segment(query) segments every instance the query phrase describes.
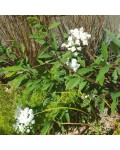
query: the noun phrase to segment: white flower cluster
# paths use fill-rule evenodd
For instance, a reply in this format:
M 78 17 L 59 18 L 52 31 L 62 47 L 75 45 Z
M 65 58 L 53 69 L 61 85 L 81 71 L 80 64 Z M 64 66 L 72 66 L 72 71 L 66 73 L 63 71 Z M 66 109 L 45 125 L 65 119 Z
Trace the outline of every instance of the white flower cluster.
M 73 68 L 73 70 L 75 73 L 80 66 L 81 65 L 77 63 L 77 59 L 73 58 L 70 62 L 69 59 L 68 59 L 66 63 L 72 70 Z
M 92 38 L 91 37 L 91 35 L 86 32 L 85 33 L 83 27 L 82 27 L 79 29 L 76 28 L 69 31 L 70 33 L 70 37 L 69 35 L 67 43 L 63 43 L 61 47 L 66 48 L 74 53 L 75 57 L 76 56 L 78 55 L 77 51 L 81 51 L 82 47 L 81 48 L 81 43 L 84 45 L 88 45 L 88 39 Z
M 30 110 L 27 106 L 23 111 L 20 106 L 18 106 L 15 113 L 16 124 L 14 126 L 15 130 L 19 133 L 25 133 L 25 132 L 29 133 L 30 131 L 31 128 L 32 130 L 32 125 L 35 124 L 34 116 L 33 111 L 31 108 Z
M 88 45 L 88 39 L 92 38 L 91 37 L 91 35 L 86 32 L 85 33 L 83 27 L 82 27 L 79 29 L 76 28 L 69 31 L 70 33 L 70 37 L 69 35 L 67 43 L 63 43 L 61 47 L 66 48 L 70 51 L 73 52 L 74 56 L 77 56 L 78 55 L 78 51 L 80 52 L 82 49 L 82 45 Z M 69 59 L 67 60 L 66 64 L 72 69 L 76 72 L 77 70 L 80 66 L 81 65 L 77 63 L 77 59 L 73 58 L 75 59 L 72 59 L 70 62 Z

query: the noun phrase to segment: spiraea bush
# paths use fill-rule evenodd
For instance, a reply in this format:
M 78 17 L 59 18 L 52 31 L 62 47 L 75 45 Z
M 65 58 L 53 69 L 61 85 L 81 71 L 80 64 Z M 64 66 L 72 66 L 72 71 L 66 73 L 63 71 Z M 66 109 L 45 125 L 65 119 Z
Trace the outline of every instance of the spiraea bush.
M 99 114 L 104 112 L 104 109 L 107 108 L 110 113 L 119 112 L 119 102 L 120 94 L 119 89 L 120 69 L 119 65 L 120 61 L 120 53 L 119 49 L 120 45 L 120 40 L 112 33 L 109 30 L 105 29 L 105 33 L 110 38 L 110 43 L 105 42 L 107 41 L 102 41 L 99 47 L 99 52 L 93 56 L 88 48 L 91 37 L 91 33 L 86 31 L 83 27 L 79 28 L 74 28 L 70 30 L 66 33 L 64 42 L 60 45 L 61 49 L 60 51 L 58 43 L 55 32 L 54 34 L 53 30 L 60 25 L 60 22 L 54 22 L 48 26 L 44 26 L 36 17 L 28 17 L 30 29 L 34 29 L 34 33 L 29 35 L 31 42 L 35 42 L 42 48 L 37 52 L 36 57 L 28 57 L 26 51 L 26 47 L 23 43 L 18 51 L 22 54 L 22 57 L 16 57 L 17 52 L 6 50 L 6 47 L 1 47 L 0 51 L 3 57 L 1 60 L 2 64 L 7 63 L 6 57 L 8 57 L 10 61 L 17 62 L 12 65 L 8 66 L 3 66 L 0 70 L 0 74 L 4 73 L 5 77 L 3 78 L 7 79 L 9 85 L 16 88 L 16 89 L 20 88 L 19 94 L 16 99 L 16 103 L 24 108 L 29 107 L 26 110 L 32 109 L 34 113 L 35 123 L 34 127 L 34 131 L 28 132 L 30 134 L 54 134 L 58 131 L 65 133 L 69 125 L 85 125 L 89 129 L 94 121 L 98 122 L 100 118 Z M 18 116 L 18 120 L 22 123 L 17 126 L 22 135 L 24 130 L 21 124 L 25 123 L 27 125 L 31 121 L 27 122 L 27 117 L 29 113 L 25 111 L 25 115 L 22 110 L 21 113 L 22 115 Z M 113 61 L 110 61 L 109 56 L 109 51 L 110 47 L 116 55 Z M 35 62 L 33 66 L 33 61 Z

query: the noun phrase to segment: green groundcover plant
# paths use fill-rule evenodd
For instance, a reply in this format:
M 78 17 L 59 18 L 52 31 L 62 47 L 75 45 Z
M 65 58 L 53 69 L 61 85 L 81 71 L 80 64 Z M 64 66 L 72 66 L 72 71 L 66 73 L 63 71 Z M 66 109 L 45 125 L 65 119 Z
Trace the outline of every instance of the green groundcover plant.
M 41 24 L 37 23 L 37 17 L 29 17 L 29 23 L 30 27 L 35 29 L 34 34 L 30 35 L 31 42 L 33 41 L 41 45 L 42 48 L 38 55 L 34 59 L 34 65 L 30 63 L 30 61 L 25 52 L 25 48 L 23 44 L 20 44 L 19 46 L 22 57 L 19 57 L 12 49 L 1 46 L 0 51 L 2 55 L 0 62 L 3 66 L 0 70 L 0 74 L 4 74 L 4 78 L 9 82 L 7 83 L 10 87 L 7 92 L 13 87 L 19 91 L 14 102 L 16 104 L 16 108 L 14 108 L 15 116 L 13 125 L 11 126 L 16 134 L 54 134 L 58 131 L 64 133 L 67 129 L 67 125 L 74 124 L 85 125 L 89 126 L 89 123 L 95 122 L 99 121 L 99 114 L 104 112 L 104 108 L 108 107 L 110 113 L 115 113 L 115 111 L 119 112 L 120 85 L 119 81 L 120 77 L 120 40 L 112 33 L 108 30 L 106 28 L 104 32 L 105 32 L 109 39 L 109 43 L 105 40 L 101 41 L 101 45 L 94 56 L 87 47 L 89 44 L 89 40 L 91 37 L 90 33 L 85 32 L 83 27 L 69 30 L 69 33 L 65 34 L 64 41 L 61 45 L 58 45 L 57 39 L 54 30 L 61 23 L 57 22 L 52 23 L 48 28 L 45 27 Z M 110 50 L 112 51 L 112 56 L 108 55 Z M 6 101 L 7 97 L 4 101 Z

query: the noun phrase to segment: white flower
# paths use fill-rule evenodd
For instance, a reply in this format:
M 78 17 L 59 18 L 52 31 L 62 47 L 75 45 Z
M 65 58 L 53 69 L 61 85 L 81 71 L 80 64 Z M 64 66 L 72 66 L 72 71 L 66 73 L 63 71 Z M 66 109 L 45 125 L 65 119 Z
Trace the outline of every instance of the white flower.
M 24 132 L 24 127 L 21 123 L 21 125 L 19 125 L 19 130 L 20 132 Z
M 71 47 L 72 46 L 72 42 L 69 42 L 67 46 L 67 47 Z
M 70 63 L 69 58 L 66 63 L 72 70 L 73 68 L 73 70 L 75 73 L 80 66 L 80 64 L 78 64 L 76 59 L 74 57 L 71 61 Z
M 28 130 L 25 132 L 29 133 L 30 131 L 30 129 L 26 129 Z
M 73 46 L 71 49 L 72 52 L 76 51 L 76 48 Z
M 72 59 L 71 63 L 71 67 L 76 73 L 77 70 L 80 66 L 80 64 L 78 64 L 76 59 Z
M 77 56 L 79 54 L 76 52 L 74 52 L 74 56 Z
M 79 33 L 79 29 L 75 28 L 74 31 L 74 33 L 77 33 L 75 34 Z
M 83 43 L 83 45 L 88 45 L 88 44 L 87 40 L 84 40 Z
M 84 28 L 82 26 L 79 30 L 79 32 L 84 32 Z
M 66 44 L 64 42 L 61 46 L 61 47 L 66 48 Z
M 32 120 L 31 124 L 35 124 L 35 120 Z
M 77 50 L 80 51 L 81 51 L 81 47 L 77 47 Z
M 80 40 L 77 39 L 75 42 L 75 44 L 80 46 Z
M 90 95 L 85 95 L 85 98 L 88 98 L 89 96 Z
M 73 41 L 72 36 L 69 36 L 68 40 L 69 42 Z
M 74 30 L 72 29 L 71 28 L 70 33 L 74 33 Z
M 31 109 L 29 109 L 29 114 L 33 114 L 33 110 Z

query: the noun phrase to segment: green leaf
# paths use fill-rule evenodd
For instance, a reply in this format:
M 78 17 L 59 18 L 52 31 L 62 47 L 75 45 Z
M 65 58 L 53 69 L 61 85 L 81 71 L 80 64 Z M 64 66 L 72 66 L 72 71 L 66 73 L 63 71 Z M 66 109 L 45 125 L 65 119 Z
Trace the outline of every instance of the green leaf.
M 81 82 L 79 86 L 79 89 L 80 91 L 86 86 L 87 82 Z
M 48 54 L 41 54 L 37 57 L 40 58 L 49 58 L 52 57 Z
M 81 68 L 83 69 L 78 69 L 77 73 L 80 73 L 78 74 L 83 75 L 90 72 L 95 71 L 91 68 Z
M 118 105 L 118 100 L 117 99 L 113 99 L 111 106 L 111 113 L 115 113 L 116 106 Z
M 59 24 L 60 26 L 60 22 L 55 22 L 51 24 L 48 28 L 49 29 L 51 29 L 56 28 Z
M 115 69 L 112 74 L 113 79 L 116 80 L 117 80 L 118 77 L 116 69 Z
M 14 72 L 19 71 L 25 71 L 29 69 L 26 69 L 21 66 L 12 66 L 10 67 L 3 68 L 3 70 L 8 71 L 16 71 Z
M 70 118 L 69 111 L 67 110 L 65 110 L 65 117 L 68 123 L 70 123 Z
M 103 57 L 106 62 L 108 58 L 108 53 L 107 46 L 105 42 L 103 42 L 102 45 L 102 52 L 101 52 Z
M 2 62 L 6 62 L 4 59 L 0 58 L 0 64 Z
M 21 43 L 20 48 L 21 51 L 24 55 L 25 50 L 25 46 L 22 44 Z
M 57 47 L 57 42 L 56 38 L 55 33 L 52 33 L 53 45 L 55 50 L 57 50 L 58 46 Z
M 100 98 L 98 96 L 95 100 L 95 107 L 97 107 L 100 101 Z
M 84 99 L 82 104 L 81 107 L 85 107 L 89 105 L 91 100 L 87 98 L 85 99 Z
M 14 72 L 10 72 L 6 74 L 4 78 L 8 78 L 14 75 L 16 73 Z
M 118 74 L 119 76 L 120 74 L 120 68 L 117 67 L 116 70 Z
M 39 56 L 44 55 L 42 54 L 46 54 L 45 53 L 50 47 L 51 46 L 47 46 L 41 50 L 40 55 L 39 53 L 37 57 L 39 58 Z
M 102 55 L 101 55 L 95 59 L 94 63 L 98 65 L 99 65 L 102 59 Z
M 31 68 L 29 68 L 29 71 L 36 75 L 37 73 L 38 75 L 38 70 Z
M 104 112 L 105 104 L 105 100 L 103 99 L 100 105 L 100 113 L 103 113 Z
M 115 54 L 119 54 L 120 53 L 119 46 L 118 47 L 115 43 L 111 42 L 110 44 L 110 48 Z
M 70 51 L 66 52 L 66 53 L 62 55 L 62 57 L 61 61 L 65 62 L 66 64 L 67 59 L 71 57 L 72 55 L 71 51 Z
M 50 129 L 53 124 L 53 122 L 48 121 L 50 122 L 46 122 L 40 133 L 42 135 L 46 135 Z
M 44 40 L 36 39 L 35 41 L 38 43 L 42 45 L 46 43 L 46 41 Z
M 66 84 L 66 89 L 72 89 L 77 86 L 79 86 L 77 85 L 81 82 L 81 78 L 73 78 L 69 80 Z
M 99 84 L 102 86 L 104 82 L 105 78 L 105 76 L 103 76 L 103 77 L 99 79 Z
M 116 45 L 120 47 L 120 40 L 116 37 L 114 33 L 110 32 L 108 29 L 104 29 L 109 37 Z
M 0 68 L 0 74 L 2 74 L 6 72 L 4 70 Z
M 103 84 L 105 77 L 104 77 L 107 72 L 108 72 L 111 65 L 107 65 L 103 67 L 101 67 L 101 69 L 99 71 L 98 76 L 97 74 L 96 82 L 99 82 L 101 86 L 102 84 L 103 86 Z
M 13 60 L 13 57 L 11 56 L 9 48 L 5 50 L 6 52 L 7 57 Z
M 79 56 L 78 61 L 82 67 L 85 67 L 85 60 L 82 60 Z
M 120 98 L 120 92 L 115 92 L 117 93 L 111 93 L 112 102 L 111 107 L 111 112 L 114 113 L 115 113 L 115 110 L 118 104 L 118 98 Z
M 46 90 L 54 84 L 50 82 L 51 83 L 45 83 L 43 86 L 43 90 Z
M 35 39 L 43 39 L 47 37 L 49 35 L 47 34 L 49 33 L 45 32 L 40 34 L 37 33 L 30 35 L 30 38 Z
M 13 80 L 9 82 L 10 86 L 11 84 L 14 85 L 15 87 L 19 87 L 21 83 L 24 79 L 27 79 L 27 74 L 21 74 Z

